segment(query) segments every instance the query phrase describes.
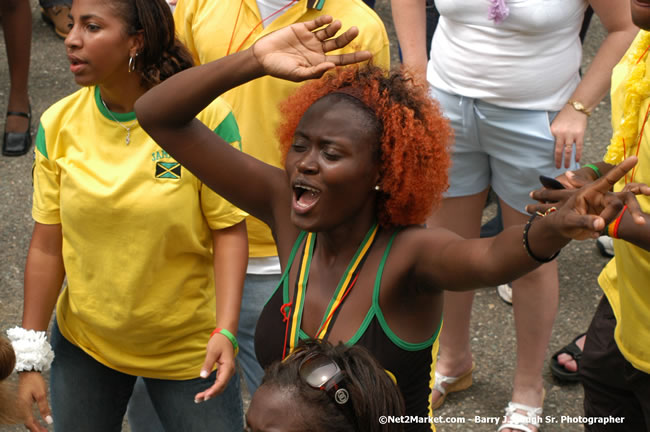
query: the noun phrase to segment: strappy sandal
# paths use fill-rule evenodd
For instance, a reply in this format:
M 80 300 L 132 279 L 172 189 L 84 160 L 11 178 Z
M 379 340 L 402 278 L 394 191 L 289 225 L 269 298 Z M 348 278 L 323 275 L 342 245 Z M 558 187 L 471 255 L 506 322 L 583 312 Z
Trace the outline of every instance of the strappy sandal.
M 568 382 L 580 382 L 579 371 L 578 373 L 581 358 L 583 353 L 583 351 L 577 346 L 576 341 L 585 336 L 585 333 L 582 333 L 577 336 L 569 343 L 553 354 L 550 361 L 550 368 L 552 375 L 561 381 Z M 571 356 L 578 366 L 578 370 L 572 371 L 567 370 L 564 366 L 559 363 L 558 358 L 559 354 L 567 354 Z
M 446 376 L 441 374 L 436 371 L 435 374 L 435 381 L 433 389 L 438 391 L 441 395 L 439 399 L 431 405 L 431 409 L 434 410 L 438 408 L 443 404 L 447 394 L 464 390 L 468 388 L 472 385 L 472 378 L 475 367 L 475 363 L 472 363 L 472 367 L 466 372 L 459 376 L 455 377 Z M 442 386 L 446 383 L 446 387 Z
M 16 116 L 23 117 L 28 119 L 28 126 L 26 132 L 9 132 L 5 131 L 3 138 L 2 153 L 5 156 L 20 156 L 26 154 L 29 150 L 31 146 L 31 106 L 29 112 L 29 113 L 14 111 L 8 111 L 6 116 Z
M 525 432 L 533 432 L 531 426 L 535 427 L 539 432 L 540 425 L 542 422 L 542 417 L 543 407 L 535 407 L 513 402 L 509 402 L 505 410 L 504 422 L 497 430 L 497 432 L 501 431 L 505 429 L 510 429 Z

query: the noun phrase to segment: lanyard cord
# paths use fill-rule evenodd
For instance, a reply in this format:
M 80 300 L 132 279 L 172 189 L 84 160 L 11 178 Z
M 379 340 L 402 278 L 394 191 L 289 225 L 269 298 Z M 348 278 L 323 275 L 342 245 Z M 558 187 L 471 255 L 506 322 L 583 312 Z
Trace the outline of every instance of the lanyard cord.
M 323 321 L 316 335 L 317 339 L 326 339 L 329 335 L 331 328 L 330 324 L 335 321 L 343 302 L 357 281 L 359 273 L 377 236 L 378 226 L 375 222 L 369 230 L 343 275 L 326 311 Z M 289 325 L 291 329 L 289 338 L 290 352 L 294 350 L 298 343 L 309 272 L 316 238 L 315 234 L 311 233 L 307 236 L 301 257 L 299 270 L 294 290 L 293 303 L 294 307 L 291 312 L 291 320 L 286 312 L 287 303 L 282 306 L 282 312 L 286 322 L 285 339 L 283 358 L 286 353 L 286 341 L 289 334 Z

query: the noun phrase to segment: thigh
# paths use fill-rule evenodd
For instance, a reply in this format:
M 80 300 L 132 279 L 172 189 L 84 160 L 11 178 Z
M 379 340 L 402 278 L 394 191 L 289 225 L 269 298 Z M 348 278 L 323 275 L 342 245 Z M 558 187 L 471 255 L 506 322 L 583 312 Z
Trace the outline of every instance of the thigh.
M 478 124 L 478 130 L 485 150 L 489 156 L 491 173 L 491 185 L 499 197 L 511 207 L 525 215 L 525 205 L 535 203 L 529 196 L 530 192 L 541 187 L 539 180 L 540 175 L 555 177 L 565 172 L 565 168 L 559 169 L 555 168 L 554 156 L 555 140 L 549 125 L 556 114 L 543 111 L 508 109 L 481 102 L 477 102 L 477 109 L 480 113 Z M 571 169 L 577 168 L 573 154 Z
M 444 115 L 449 119 L 454 131 L 454 142 L 452 148 L 451 160 L 452 164 L 449 173 L 449 187 L 444 196 L 450 198 L 469 196 L 479 193 L 487 189 L 490 181 L 490 170 L 488 157 L 481 147 L 481 142 L 477 133 L 474 106 L 475 100 L 451 94 L 432 88 L 432 96 L 439 101 Z
M 638 429 L 648 432 L 650 432 L 650 374 L 641 371 L 637 369 L 630 363 L 626 362 L 625 374 L 628 385 L 630 386 L 640 406 L 641 414 L 645 423 L 645 429 Z
M 136 382 L 127 409 L 127 416 L 131 432 L 165 432 L 157 413 L 146 388 L 143 378 L 139 377 Z
M 50 376 L 50 389 L 55 432 L 79 431 L 112 432 L 120 432 L 127 405 L 136 377 L 118 372 L 101 364 L 82 350 L 65 339 L 54 322 L 51 339 L 55 356 Z
M 603 296 L 590 325 L 588 331 L 579 370 L 580 377 L 584 388 L 584 400 L 585 416 L 594 418 L 601 417 L 625 417 L 624 423 L 618 424 L 613 423 L 605 425 L 596 423 L 585 425 L 585 429 L 590 432 L 611 431 L 646 431 L 646 426 L 639 401 L 627 381 L 626 372 L 626 361 L 619 351 L 614 338 L 615 318 L 607 298 Z
M 198 404 L 194 402 L 194 395 L 204 390 L 214 382 L 217 373 L 213 371 L 211 375 L 205 379 L 199 378 L 179 381 L 144 378 L 145 383 L 150 397 L 161 421 L 166 431 L 200 432 L 209 431 L 243 431 L 243 406 L 241 396 L 239 380 L 239 374 L 235 373 L 224 391 L 215 397 Z
M 485 190 L 475 195 L 443 199 L 440 208 L 436 209 L 427 220 L 427 227 L 433 227 L 438 226 L 448 229 L 465 238 L 478 238 L 480 235 L 480 222 L 488 191 L 489 190 Z

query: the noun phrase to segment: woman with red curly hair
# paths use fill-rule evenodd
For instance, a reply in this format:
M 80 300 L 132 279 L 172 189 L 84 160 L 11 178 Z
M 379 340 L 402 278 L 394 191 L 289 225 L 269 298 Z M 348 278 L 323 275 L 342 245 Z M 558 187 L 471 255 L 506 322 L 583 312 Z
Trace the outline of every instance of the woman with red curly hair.
M 148 92 L 135 104 L 140 125 L 169 153 L 220 195 L 268 224 L 274 233 L 284 273 L 279 287 L 266 304 L 257 326 L 256 347 L 258 359 L 264 367 L 287 356 L 301 341 L 309 337 L 365 346 L 395 379 L 404 397 L 408 415 L 424 417 L 425 422 L 407 424 L 405 430 L 429 430 L 429 399 L 442 319 L 443 290 L 469 290 L 510 280 L 538 266 L 539 262 L 554 255 L 571 239 L 596 235 L 622 206 L 619 199 L 608 194 L 607 178 L 554 207 L 529 225 L 509 228 L 495 238 L 466 240 L 443 228 L 426 229 L 421 225 L 446 188 L 451 130 L 425 88 L 400 73 L 387 74 L 374 67 L 338 70 L 300 88 L 283 106 L 286 121 L 279 131 L 285 154 L 285 171 L 272 167 L 230 147 L 193 118 L 197 112 L 224 91 L 266 74 L 295 81 L 319 77 L 332 67 L 368 60 L 369 52 L 340 55 L 325 54 L 346 45 L 357 35 L 354 27 L 333 39 L 342 25 L 324 16 L 316 20 L 292 25 L 260 39 L 250 49 L 178 74 Z M 609 177 L 619 177 L 634 164 L 630 160 Z M 199 401 L 211 398 L 210 390 L 198 395 Z

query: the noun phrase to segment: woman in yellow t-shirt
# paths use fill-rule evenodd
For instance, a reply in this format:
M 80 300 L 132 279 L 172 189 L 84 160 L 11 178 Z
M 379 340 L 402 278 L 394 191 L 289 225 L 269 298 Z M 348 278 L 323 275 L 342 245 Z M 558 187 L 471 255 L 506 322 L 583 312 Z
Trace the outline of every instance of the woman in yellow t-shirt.
M 135 101 L 149 89 L 192 64 L 191 56 L 175 38 L 172 14 L 164 0 L 75 0 L 71 10 L 72 27 L 65 41 L 71 72 L 81 89 L 51 106 L 42 116 L 35 149 L 33 215 L 35 222 L 25 273 L 25 298 L 22 327 L 8 330 L 17 352 L 21 397 L 30 408 L 36 402 L 42 419 L 63 431 L 119 431 L 136 378 L 143 377 L 159 417 L 167 431 L 241 430 L 243 426 L 239 379 L 235 374 L 236 334 L 247 255 L 245 214 L 209 189 L 165 151 L 140 127 L 133 111 Z M 196 117 L 223 140 L 238 147 L 240 138 L 233 115 L 225 102 L 217 99 Z M 50 382 L 51 412 L 48 406 L 44 379 L 40 373 L 52 363 L 52 351 L 44 335 L 56 304 L 56 318 L 52 328 L 53 361 Z M 216 396 L 206 404 L 195 405 L 196 395 L 208 389 Z M 44 430 L 29 411 L 26 425 L 31 432 Z

